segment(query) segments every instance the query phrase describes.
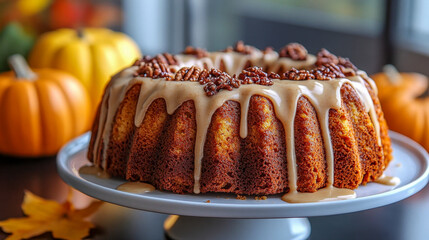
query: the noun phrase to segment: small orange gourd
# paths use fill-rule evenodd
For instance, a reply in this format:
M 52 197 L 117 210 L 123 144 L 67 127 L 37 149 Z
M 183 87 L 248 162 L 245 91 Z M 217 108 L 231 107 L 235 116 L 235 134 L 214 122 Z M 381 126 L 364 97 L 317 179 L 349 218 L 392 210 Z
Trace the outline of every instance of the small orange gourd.
M 0 73 L 0 154 L 24 157 L 37 157 L 55 154 L 65 142 L 88 130 L 91 113 L 91 104 L 88 94 L 80 82 L 69 74 L 54 69 L 38 69 L 30 70 L 23 57 L 19 55 L 14 55 L 9 59 L 13 71 Z
M 425 149 L 429 151 L 429 97 L 425 94 L 429 85 L 428 78 L 422 74 L 414 73 L 398 73 L 394 67 L 388 66 L 383 73 L 379 73 L 372 76 L 378 88 L 378 94 L 389 129 L 400 133 L 409 137 L 422 145 Z

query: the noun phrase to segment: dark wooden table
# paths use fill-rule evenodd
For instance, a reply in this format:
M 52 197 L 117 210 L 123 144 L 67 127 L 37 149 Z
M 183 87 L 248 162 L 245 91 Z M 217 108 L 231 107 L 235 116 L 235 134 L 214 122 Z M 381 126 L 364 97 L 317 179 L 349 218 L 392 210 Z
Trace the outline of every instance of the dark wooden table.
M 408 199 L 387 206 L 361 212 L 323 217 L 315 217 L 309 218 L 312 226 L 311 240 L 334 239 L 369 239 L 409 240 L 429 239 L 429 187 L 425 187 L 422 191 Z M 57 173 L 56 168 L 55 157 L 36 159 L 16 159 L 0 156 L 0 221 L 12 217 L 19 217 L 23 216 L 20 206 L 26 189 L 43 197 L 60 201 L 64 201 L 69 187 L 63 182 Z M 165 239 L 163 229 L 163 222 L 167 215 L 130 209 L 110 204 L 104 204 L 92 218 L 97 228 L 91 232 L 91 239 Z M 74 190 L 74 202 L 77 207 L 83 207 L 90 202 L 91 198 Z M 48 239 L 51 234 L 45 234 L 37 239 Z M 0 240 L 8 236 L 0 231 Z

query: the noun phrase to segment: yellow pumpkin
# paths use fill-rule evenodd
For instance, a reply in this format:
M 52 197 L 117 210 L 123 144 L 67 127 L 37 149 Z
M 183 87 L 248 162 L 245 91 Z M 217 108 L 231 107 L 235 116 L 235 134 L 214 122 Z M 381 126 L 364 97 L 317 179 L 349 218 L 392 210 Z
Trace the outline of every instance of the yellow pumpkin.
M 58 70 L 50 69 L 35 69 L 31 71 L 23 58 L 19 55 L 14 55 L 11 59 L 11 64 L 14 71 L 0 73 L 0 154 L 24 157 L 35 157 L 55 154 L 64 143 L 88 130 L 91 119 L 91 103 L 87 91 L 79 81 L 71 75 Z
M 414 73 L 398 73 L 393 69 L 391 68 L 385 72 L 373 75 L 372 78 L 375 82 L 379 91 L 378 94 L 388 126 L 392 130 L 398 132 L 411 138 L 423 146 L 427 150 L 429 151 L 429 99 L 427 96 L 423 96 L 428 88 L 428 78 L 422 74 Z
M 37 68 L 48 67 L 66 71 L 78 78 L 89 91 L 94 109 L 100 100 L 104 88 L 110 77 L 121 69 L 132 64 L 140 55 L 140 52 L 133 40 L 124 34 L 101 28 L 86 28 L 79 31 L 68 29 L 61 29 L 43 34 L 38 40 L 30 54 L 29 59 L 30 66 Z

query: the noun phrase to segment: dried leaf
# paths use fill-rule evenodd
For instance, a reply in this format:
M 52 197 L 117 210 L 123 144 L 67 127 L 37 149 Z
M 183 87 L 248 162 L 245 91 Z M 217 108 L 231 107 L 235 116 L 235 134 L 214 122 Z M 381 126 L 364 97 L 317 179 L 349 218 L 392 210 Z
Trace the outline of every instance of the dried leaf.
M 28 191 L 25 192 L 23 203 L 21 207 L 25 215 L 33 219 L 44 220 L 50 220 L 57 219 L 66 213 L 63 205 L 55 201 L 50 200 L 46 200 L 35 195 Z
M 92 223 L 84 219 L 98 210 L 102 203 L 101 201 L 95 201 L 83 209 L 75 209 L 71 201 L 72 197 L 71 188 L 65 202 L 61 204 L 51 200 L 47 200 L 37 196 L 28 191 L 25 192 L 24 200 L 22 205 L 22 209 L 26 217 L 20 218 L 12 218 L 4 221 L 0 221 L 0 226 L 4 232 L 11 233 L 6 240 L 23 239 L 34 237 L 50 231 L 55 238 L 67 239 L 70 240 L 81 239 L 88 235 L 90 229 L 94 227 Z
M 89 235 L 89 230 L 95 226 L 90 222 L 82 220 L 73 220 L 64 218 L 52 224 L 50 228 L 54 237 L 64 239 L 75 240 L 81 239 Z
M 0 227 L 2 227 L 3 231 L 7 233 L 12 233 L 12 235 L 8 236 L 7 240 L 25 239 L 40 235 L 44 233 L 49 231 L 47 224 L 43 221 L 33 219 L 29 218 L 13 218 L 0 222 Z

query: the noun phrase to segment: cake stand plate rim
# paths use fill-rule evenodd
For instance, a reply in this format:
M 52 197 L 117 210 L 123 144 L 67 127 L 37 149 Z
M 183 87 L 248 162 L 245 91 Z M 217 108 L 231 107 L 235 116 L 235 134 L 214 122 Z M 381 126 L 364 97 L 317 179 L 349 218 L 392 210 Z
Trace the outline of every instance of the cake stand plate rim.
M 72 140 L 61 149 L 57 156 L 57 167 L 59 175 L 67 184 L 92 197 L 105 201 L 131 208 L 155 212 L 188 216 L 230 218 L 276 218 L 321 216 L 354 212 L 384 206 L 404 199 L 420 191 L 428 183 L 429 169 L 429 155 L 423 148 L 412 140 L 398 133 L 391 131 L 389 133 L 395 151 L 408 151 L 407 154 L 411 154 L 409 159 L 401 161 L 409 161 L 417 166 L 417 172 L 409 173 L 415 175 L 411 181 L 402 186 L 388 191 L 354 199 L 325 202 L 290 204 L 281 201 L 277 202 L 248 200 L 223 200 L 225 194 L 221 194 L 221 200 L 228 202 L 216 203 L 219 198 L 216 194 L 206 195 L 184 195 L 158 191 L 147 194 L 135 194 L 119 191 L 110 185 L 126 181 L 122 180 L 100 179 L 90 179 L 80 176 L 78 170 L 73 164 L 81 164 L 85 161 L 89 163 L 84 154 L 87 149 L 90 137 L 89 132 Z M 231 199 L 236 196 L 230 194 Z M 205 200 L 212 200 L 208 204 Z

